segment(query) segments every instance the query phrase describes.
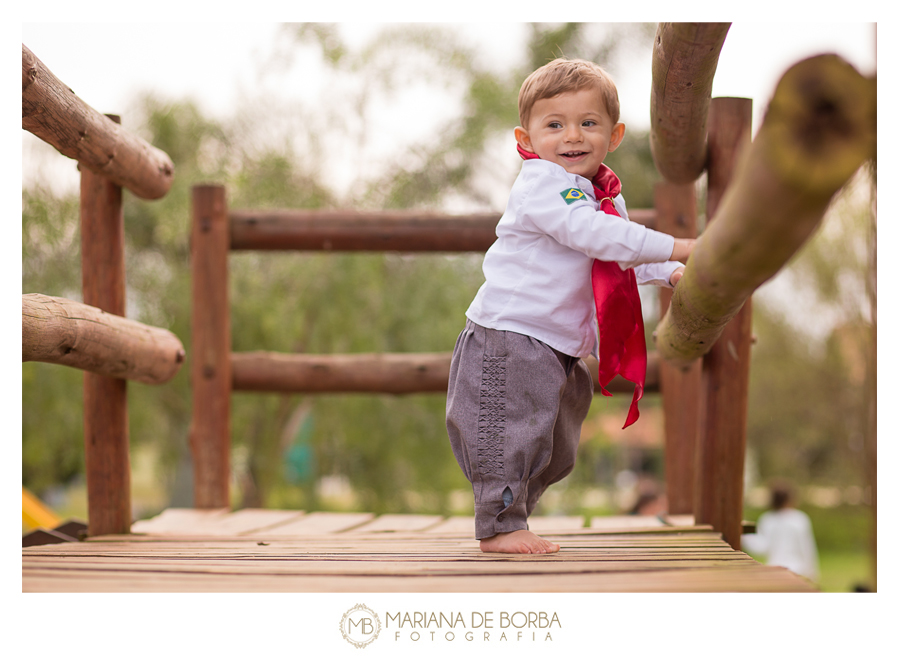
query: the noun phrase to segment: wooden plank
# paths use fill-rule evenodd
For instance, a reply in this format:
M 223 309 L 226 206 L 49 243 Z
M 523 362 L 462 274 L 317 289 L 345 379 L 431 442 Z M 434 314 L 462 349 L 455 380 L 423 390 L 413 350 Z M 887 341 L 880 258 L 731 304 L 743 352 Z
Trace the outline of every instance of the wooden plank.
M 401 590 L 407 592 L 743 592 L 816 591 L 812 585 L 784 569 L 761 566 L 757 568 L 716 567 L 685 569 L 664 569 L 586 574 L 582 572 L 542 573 L 466 574 L 462 573 L 403 575 L 366 573 L 361 575 L 264 573 L 258 574 L 147 571 L 143 573 L 115 571 L 59 571 L 39 568 L 29 569 L 23 577 L 23 591 L 65 592 L 179 592 L 184 591 L 207 592 L 388 592 Z
M 471 537 L 474 536 L 475 522 L 474 516 L 453 516 L 443 520 L 442 522 L 424 531 L 429 534 L 440 534 L 444 535 L 461 534 Z
M 764 566 L 724 542 L 719 534 L 702 526 L 604 529 L 572 528 L 545 534 L 564 546 L 559 553 L 548 555 L 483 554 L 474 539 L 459 533 L 437 533 L 435 529 L 465 522 L 468 534 L 472 518 L 419 515 L 386 515 L 374 519 L 372 514 L 310 513 L 262 530 L 240 535 L 111 535 L 82 542 L 22 548 L 22 591 L 72 592 L 221 592 L 345 592 L 362 591 L 459 592 L 724 591 L 814 591 L 808 582 L 784 571 Z M 162 531 L 235 530 L 277 517 L 277 510 L 245 510 L 231 514 L 224 510 L 168 510 L 146 524 Z M 538 517 L 561 525 L 574 524 L 580 517 Z M 332 532 L 347 527 L 350 521 L 361 531 Z M 297 535 L 278 535 L 286 530 L 296 529 Z
M 230 450 L 231 343 L 230 312 L 228 297 L 228 242 L 229 238 L 225 189 L 218 185 L 194 186 L 192 193 L 191 266 L 192 286 L 192 328 L 191 375 L 193 402 L 190 438 L 194 470 L 194 505 L 199 508 L 220 508 L 229 506 Z
M 592 517 L 590 521 L 590 529 L 597 529 L 602 528 L 613 529 L 642 528 L 656 528 L 664 525 L 660 519 L 654 516 L 632 515 L 634 516 L 614 516 Z
M 681 527 L 694 525 L 695 521 L 693 514 L 669 514 L 664 517 L 664 522 L 673 526 L 681 526 Z
M 95 559 L 69 558 L 63 567 L 51 558 L 30 558 L 23 564 L 25 569 L 56 569 L 67 572 L 78 571 L 112 571 L 124 574 L 137 574 L 149 572 L 267 575 L 297 576 L 344 575 L 394 575 L 398 576 L 421 575 L 521 575 L 581 573 L 587 576 L 598 574 L 632 572 L 644 576 L 647 572 L 677 569 L 696 571 L 715 569 L 759 569 L 754 562 L 726 557 L 714 557 L 704 560 L 683 556 L 653 556 L 642 560 L 626 559 L 607 559 L 588 562 L 538 558 L 527 560 L 490 560 L 487 554 L 481 560 L 457 561 L 448 559 L 431 561 L 421 560 L 324 560 L 294 559 L 288 556 L 263 558 L 250 558 L 243 556 L 232 558 L 195 559 L 171 557 L 132 559 L 109 559 L 102 561 Z
M 119 555 L 153 555 L 174 552 L 187 554 L 208 555 L 215 551 L 227 554 L 303 549 L 304 554 L 326 553 L 333 556 L 341 554 L 361 554 L 373 556 L 383 554 L 456 554 L 461 550 L 474 552 L 477 547 L 473 538 L 456 535 L 436 535 L 418 532 L 373 534 L 360 541 L 359 536 L 351 533 L 333 533 L 292 537 L 287 535 L 261 537 L 246 535 L 235 537 L 192 535 L 158 535 L 151 538 L 135 535 L 100 541 L 90 540 L 65 549 L 63 554 L 59 549 L 47 549 L 36 551 L 41 554 L 90 555 L 114 554 Z M 589 547 L 606 551 L 623 550 L 682 550 L 697 551 L 720 549 L 735 553 L 716 532 L 694 532 L 689 528 L 620 529 L 614 533 L 597 530 L 574 534 L 570 531 L 548 535 L 573 548 Z
M 302 518 L 305 512 L 298 510 L 253 509 L 246 508 L 216 518 L 204 526 L 203 531 L 212 536 L 233 536 L 258 532 L 263 532 L 276 529 L 280 525 Z
M 248 536 L 301 536 L 318 535 L 343 532 L 370 521 L 376 515 L 369 513 L 345 513 L 311 512 L 296 520 L 281 524 L 274 528 L 247 533 Z
M 528 519 L 529 530 L 539 534 L 545 534 L 583 528 L 585 524 L 585 518 L 581 516 L 533 516 Z
M 196 530 L 228 513 L 228 508 L 210 509 L 178 508 L 168 508 L 152 519 L 136 521 L 131 528 L 132 533 L 151 533 L 156 535 L 177 534 L 203 534 Z
M 389 532 L 408 531 L 422 531 L 443 521 L 443 517 L 436 515 L 398 514 L 384 514 L 366 524 L 353 528 L 348 532 L 357 533 Z

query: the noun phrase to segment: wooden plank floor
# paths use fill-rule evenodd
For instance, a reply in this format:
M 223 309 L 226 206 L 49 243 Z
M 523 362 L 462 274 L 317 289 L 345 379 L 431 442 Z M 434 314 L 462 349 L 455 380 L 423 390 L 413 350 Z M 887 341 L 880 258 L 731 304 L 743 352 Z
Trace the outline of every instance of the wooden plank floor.
M 733 550 L 710 527 L 687 525 L 682 517 L 671 526 L 654 517 L 597 517 L 586 524 L 582 517 L 532 517 L 530 528 L 563 546 L 558 554 L 537 556 L 482 554 L 472 536 L 474 520 L 466 517 L 317 513 L 280 510 L 205 510 L 169 509 L 151 520 L 135 522 L 132 535 L 100 536 L 85 541 L 23 548 L 22 587 L 25 592 L 705 592 L 752 592 L 817 591 L 809 582 L 784 569 L 763 566 L 742 552 Z

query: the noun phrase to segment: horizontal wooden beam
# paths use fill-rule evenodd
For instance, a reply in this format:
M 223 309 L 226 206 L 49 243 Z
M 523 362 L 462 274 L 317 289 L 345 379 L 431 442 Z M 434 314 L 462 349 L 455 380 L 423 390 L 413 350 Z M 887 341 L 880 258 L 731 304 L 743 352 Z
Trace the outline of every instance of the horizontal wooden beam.
M 230 249 L 235 250 L 325 250 L 342 251 L 485 252 L 496 239 L 496 227 L 501 215 L 497 213 L 477 213 L 466 215 L 451 215 L 418 211 L 381 211 L 363 212 L 336 210 L 251 209 L 230 211 Z M 636 209 L 629 212 L 631 220 L 653 228 L 655 224 L 655 212 L 651 209 Z
M 692 183 L 702 174 L 706 163 L 707 121 L 712 85 L 720 52 L 731 23 L 659 23 L 653 50 L 650 112 L 651 116 L 650 145 L 656 167 L 666 180 L 679 184 Z
M 380 353 L 323 355 L 259 352 L 231 353 L 232 387 L 234 391 L 311 393 L 382 393 L 397 394 L 446 392 L 450 369 L 451 353 Z M 646 392 L 659 392 L 659 362 L 655 352 L 650 352 L 648 358 Z M 632 393 L 634 385 L 617 376 L 607 388 L 610 392 Z M 596 393 L 601 391 L 596 379 L 598 365 L 596 360 L 591 357 L 585 360 L 594 380 Z
M 698 241 L 670 303 L 670 307 L 657 328 L 656 339 L 661 357 L 683 367 L 708 352 L 754 290 L 777 273 L 817 228 L 834 195 L 869 157 L 876 155 L 876 81 L 863 76 L 847 62 L 834 54 L 805 59 L 787 71 L 777 86 L 755 140 L 742 155 L 712 221 Z
M 140 198 L 155 199 L 163 197 L 172 186 L 174 167 L 168 155 L 120 126 L 88 105 L 63 83 L 23 44 L 22 49 L 22 127 L 56 148 L 62 154 L 76 160 L 83 166 L 126 188 Z
M 180 368 L 185 356 L 185 352 L 179 339 L 167 330 L 149 326 L 75 301 L 35 293 L 22 295 L 22 360 L 60 364 L 111 377 L 133 380 L 149 384 L 161 384 L 171 380 Z

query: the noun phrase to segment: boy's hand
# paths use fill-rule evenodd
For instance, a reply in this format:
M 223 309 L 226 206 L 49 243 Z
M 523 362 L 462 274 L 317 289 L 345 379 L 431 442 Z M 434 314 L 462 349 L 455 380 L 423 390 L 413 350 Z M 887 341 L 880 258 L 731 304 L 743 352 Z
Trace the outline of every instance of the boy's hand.
M 696 241 L 695 239 L 683 239 L 675 238 L 672 255 L 669 260 L 682 262 L 686 262 L 694 248 Z
M 671 274 L 669 281 L 673 288 L 682 277 L 685 269 L 683 266 L 678 268 Z

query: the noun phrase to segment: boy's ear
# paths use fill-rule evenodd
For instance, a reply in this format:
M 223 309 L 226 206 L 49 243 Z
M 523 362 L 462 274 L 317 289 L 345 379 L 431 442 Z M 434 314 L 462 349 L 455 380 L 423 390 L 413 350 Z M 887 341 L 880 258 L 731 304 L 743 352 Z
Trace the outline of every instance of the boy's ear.
M 531 153 L 535 153 L 528 133 L 523 127 L 515 127 L 514 134 L 517 142 L 522 149 Z
M 624 137 L 625 131 L 625 127 L 624 123 L 616 123 L 612 130 L 608 147 L 608 152 L 613 152 L 621 143 Z

